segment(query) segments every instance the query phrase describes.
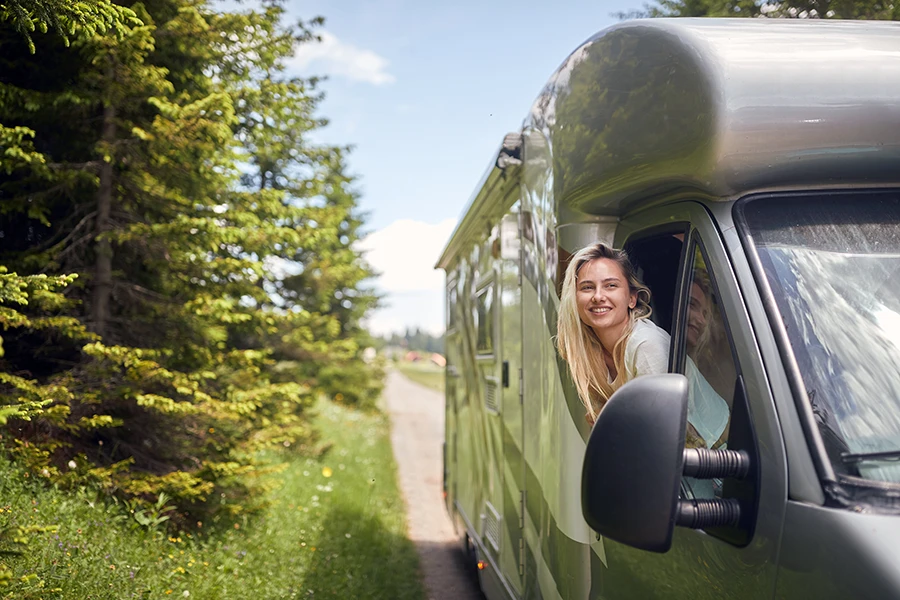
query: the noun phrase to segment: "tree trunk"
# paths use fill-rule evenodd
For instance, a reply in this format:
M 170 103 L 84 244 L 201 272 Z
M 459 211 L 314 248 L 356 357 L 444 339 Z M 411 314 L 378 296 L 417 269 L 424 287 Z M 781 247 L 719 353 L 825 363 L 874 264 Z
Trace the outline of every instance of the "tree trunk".
M 110 216 L 113 192 L 113 159 L 110 153 L 115 140 L 116 130 L 115 123 L 116 111 L 115 106 L 109 104 L 104 107 L 102 138 L 105 153 L 100 168 L 100 183 L 97 198 L 97 215 L 95 227 L 96 240 L 95 245 L 96 258 L 93 281 L 92 300 L 92 330 L 102 337 L 106 335 L 107 324 L 109 320 L 109 302 L 112 285 L 112 248 L 109 240 L 101 236 L 110 229 Z

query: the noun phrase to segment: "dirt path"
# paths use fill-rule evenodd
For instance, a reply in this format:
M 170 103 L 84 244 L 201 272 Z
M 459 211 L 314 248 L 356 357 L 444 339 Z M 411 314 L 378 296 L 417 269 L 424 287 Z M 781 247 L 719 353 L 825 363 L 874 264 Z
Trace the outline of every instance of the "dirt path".
M 388 373 L 384 397 L 392 424 L 391 440 L 398 467 L 400 485 L 407 507 L 410 539 L 416 544 L 429 600 L 483 600 L 471 570 L 466 568 L 462 550 L 443 504 L 442 493 L 442 444 L 444 432 L 444 400 L 443 395 L 411 381 L 394 370 Z

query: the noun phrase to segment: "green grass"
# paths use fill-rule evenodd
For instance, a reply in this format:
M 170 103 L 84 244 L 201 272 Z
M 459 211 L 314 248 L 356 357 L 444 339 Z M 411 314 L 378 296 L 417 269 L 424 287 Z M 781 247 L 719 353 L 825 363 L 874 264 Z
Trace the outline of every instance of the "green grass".
M 227 523 L 210 534 L 208 525 L 191 534 L 175 535 L 144 529 L 121 507 L 97 501 L 90 492 L 67 493 L 44 486 L 4 459 L 0 459 L 0 529 L 12 525 L 47 525 L 59 527 L 56 532 L 32 533 L 20 556 L 0 555 L 0 564 L 12 569 L 12 584 L 0 588 L 0 597 L 22 599 L 53 598 L 73 599 L 168 598 L 251 599 L 299 598 L 424 599 L 415 549 L 407 537 L 404 508 L 396 482 L 387 418 L 379 413 L 362 413 L 323 402 L 318 405 L 315 421 L 327 451 L 317 458 L 290 456 L 285 470 L 272 478 L 277 487 L 270 494 L 271 507 L 262 515 Z
M 404 375 L 411 380 L 442 393 L 445 391 L 444 382 L 444 368 L 436 365 L 430 362 L 423 361 L 421 362 L 400 362 L 396 363 L 397 369 Z

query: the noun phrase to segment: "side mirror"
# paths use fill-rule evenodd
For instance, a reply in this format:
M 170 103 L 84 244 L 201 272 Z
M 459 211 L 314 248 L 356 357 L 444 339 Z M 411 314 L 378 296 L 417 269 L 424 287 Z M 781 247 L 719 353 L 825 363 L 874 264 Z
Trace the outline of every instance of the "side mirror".
M 684 452 L 688 399 L 688 379 L 676 373 L 641 377 L 629 382 L 613 394 L 597 418 L 588 442 L 582 471 L 582 510 L 588 525 L 603 536 L 637 548 L 664 553 L 670 548 L 679 508 L 679 488 L 684 465 Z

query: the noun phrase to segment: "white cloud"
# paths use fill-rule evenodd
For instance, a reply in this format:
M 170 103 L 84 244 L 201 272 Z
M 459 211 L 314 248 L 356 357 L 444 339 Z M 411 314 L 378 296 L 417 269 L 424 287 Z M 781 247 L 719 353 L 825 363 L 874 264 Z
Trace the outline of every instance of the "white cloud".
M 407 328 L 412 329 L 418 328 L 432 335 L 441 335 L 445 329 L 444 318 L 444 291 L 424 291 L 405 294 L 392 294 L 382 300 L 383 306 L 371 314 L 367 319 L 365 325 L 370 332 L 376 335 L 388 335 L 392 333 L 404 333 Z
M 302 44 L 297 48 L 294 55 L 288 62 L 288 66 L 300 70 L 304 70 L 313 65 L 328 75 L 341 76 L 352 80 L 380 85 L 392 83 L 397 79 L 387 71 L 388 62 L 385 58 L 370 50 L 362 49 L 341 41 L 330 32 L 320 31 L 321 42 L 313 42 Z
M 456 224 L 455 219 L 447 219 L 437 224 L 431 224 L 402 218 L 388 226 L 365 237 L 360 243 L 360 248 L 366 252 L 366 259 L 381 275 L 377 285 L 386 292 L 407 292 L 429 290 L 442 290 L 444 285 L 444 273 L 434 267 Z
M 381 274 L 375 285 L 386 295 L 383 302 L 384 307 L 374 312 L 368 320 L 368 327 L 375 335 L 403 331 L 408 327 L 418 327 L 433 334 L 440 333 L 444 328 L 444 297 L 445 273 L 434 267 L 456 224 L 455 219 L 448 219 L 436 224 L 431 224 L 407 219 L 399 220 L 361 240 L 359 246 L 374 269 Z

